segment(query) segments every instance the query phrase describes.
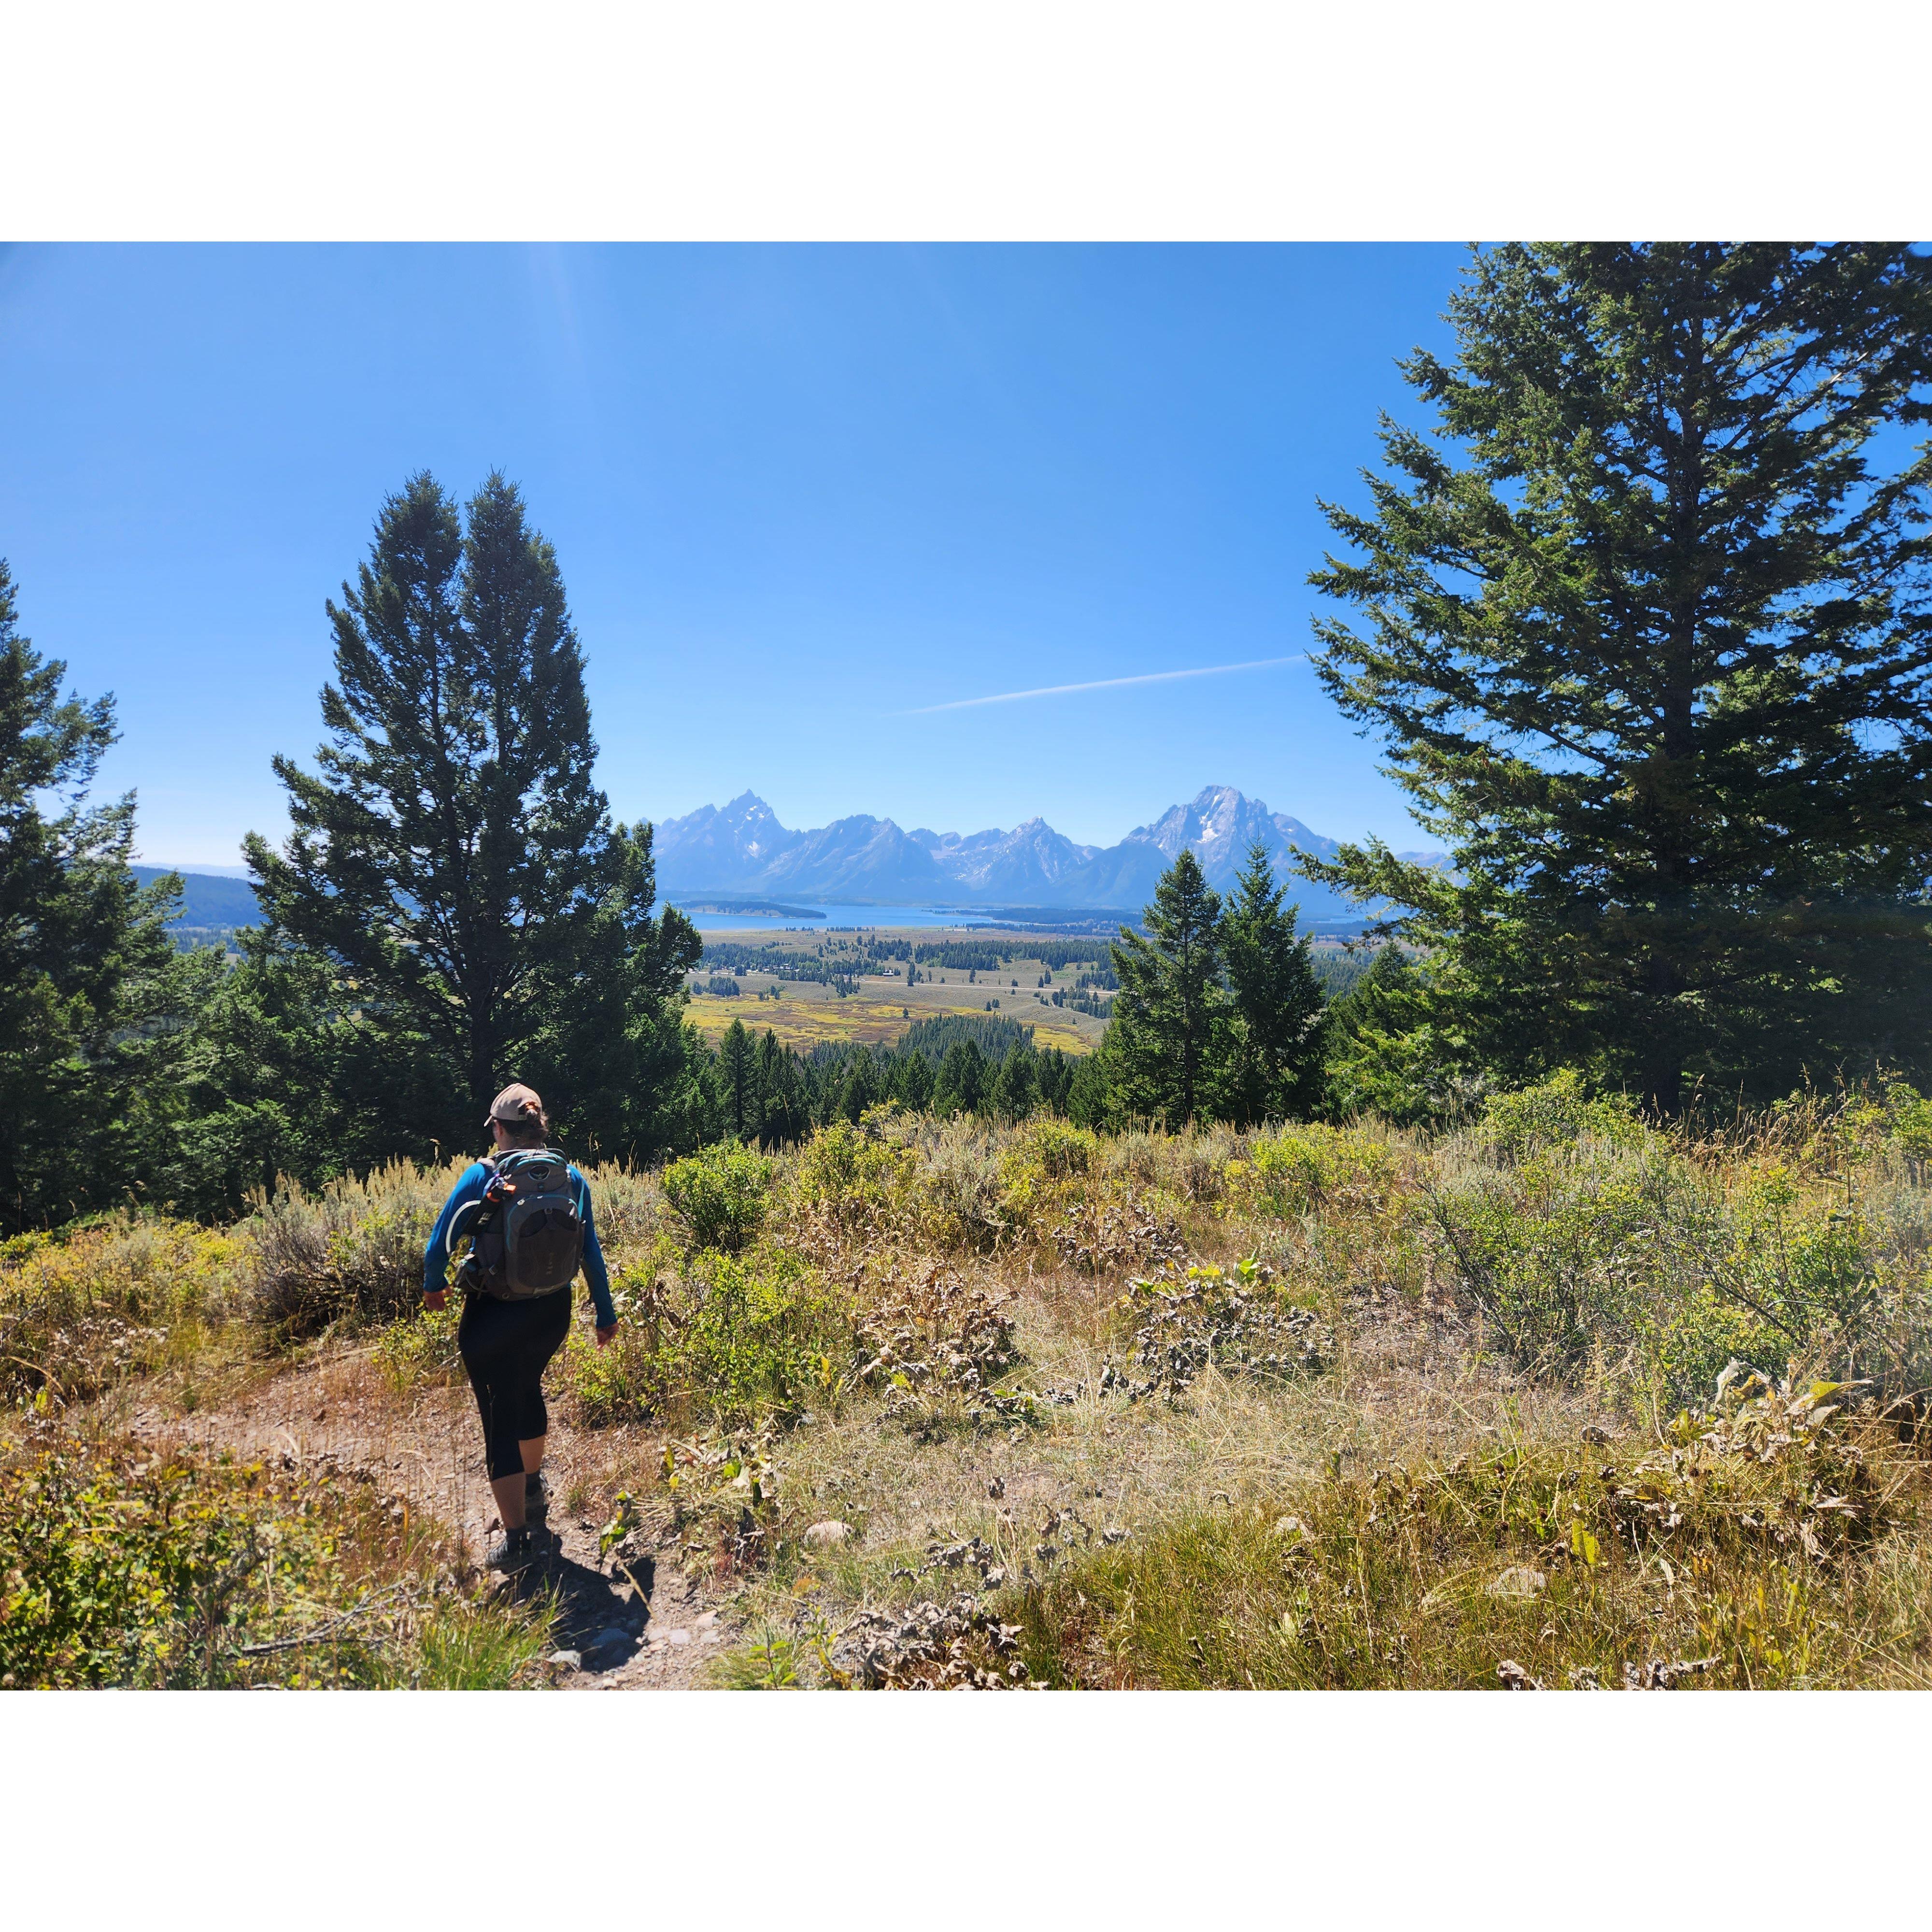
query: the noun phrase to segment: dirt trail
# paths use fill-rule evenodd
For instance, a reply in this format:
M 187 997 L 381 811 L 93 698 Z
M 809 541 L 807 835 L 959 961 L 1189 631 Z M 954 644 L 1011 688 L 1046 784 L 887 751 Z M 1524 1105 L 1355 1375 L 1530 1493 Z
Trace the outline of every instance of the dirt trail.
M 185 1414 L 156 1402 L 143 1404 L 129 1418 L 134 1432 L 154 1446 L 189 1445 L 262 1460 L 292 1457 L 298 1465 L 323 1462 L 351 1475 L 365 1474 L 398 1508 L 422 1513 L 456 1534 L 469 1561 L 477 1562 L 499 1531 L 494 1503 L 483 1474 L 476 1414 L 467 1388 L 432 1388 L 398 1397 L 358 1351 L 288 1370 L 230 1400 Z M 607 1563 L 598 1554 L 598 1522 L 565 1506 L 576 1484 L 595 1488 L 610 1465 L 610 1431 L 590 1438 L 553 1417 L 544 1468 L 551 1500 L 549 1553 L 510 1588 L 524 1595 L 554 1588 L 560 1600 L 556 1650 L 579 1654 L 581 1668 L 559 1667 L 553 1675 L 560 1689 L 690 1689 L 702 1684 L 704 1666 L 726 1640 L 718 1607 L 680 1575 L 661 1573 L 648 1556 L 625 1567 Z

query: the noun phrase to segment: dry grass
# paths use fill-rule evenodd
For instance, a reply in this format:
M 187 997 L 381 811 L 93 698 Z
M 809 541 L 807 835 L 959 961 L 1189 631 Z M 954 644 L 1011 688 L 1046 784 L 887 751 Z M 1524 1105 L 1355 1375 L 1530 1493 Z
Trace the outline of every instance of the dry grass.
M 882 1628 L 962 1630 L 976 1671 L 1001 1658 L 999 1618 L 1019 1629 L 1028 1681 L 1090 1684 L 1480 1684 L 1544 1683 L 1921 1684 L 1932 1642 L 1932 1564 L 1916 1401 L 1926 1358 L 1928 1189 L 1898 1107 L 1840 1098 L 1718 1139 L 1658 1136 L 1556 1092 L 1434 1144 L 1373 1128 L 1096 1138 L 1050 1122 L 1008 1130 L 881 1114 L 776 1161 L 757 1232 L 724 1268 L 646 1177 L 598 1176 L 598 1210 L 627 1320 L 624 1347 L 600 1354 L 578 1332 L 552 1376 L 554 1462 L 574 1519 L 611 1523 L 616 1559 L 656 1564 L 658 1592 L 701 1594 L 747 1639 L 721 1671 L 734 1684 L 946 1681 L 925 1646 L 924 1678 L 880 1664 Z M 252 1412 L 266 1424 L 282 1386 L 349 1430 L 336 1453 L 400 1470 L 406 1444 L 432 1444 L 443 1521 L 469 1521 L 482 1492 L 446 1334 L 416 1321 L 370 1330 L 360 1316 L 260 1366 Z M 1869 1385 L 1814 1402 L 1804 1384 L 1769 1454 L 1733 1376 L 1720 1402 L 1712 1370 L 1735 1353 L 1778 1377 L 1793 1358 Z M 128 1363 L 121 1399 L 167 1408 L 173 1384 L 146 1358 Z M 986 1649 L 970 1616 L 910 1616 L 966 1593 L 992 1612 Z M 402 1191 L 431 1208 L 446 1178 L 422 1175 Z M 333 1359 L 343 1408 L 316 1376 Z M 246 1310 L 243 1280 L 214 1301 Z

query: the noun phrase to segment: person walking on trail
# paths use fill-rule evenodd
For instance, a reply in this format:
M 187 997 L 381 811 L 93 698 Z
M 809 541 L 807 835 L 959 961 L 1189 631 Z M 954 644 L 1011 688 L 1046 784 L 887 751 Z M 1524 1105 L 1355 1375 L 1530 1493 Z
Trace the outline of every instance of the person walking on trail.
M 571 1316 L 570 1285 L 581 1268 L 596 1308 L 598 1346 L 609 1345 L 617 1322 L 585 1178 L 548 1145 L 549 1124 L 538 1096 L 526 1085 L 512 1084 L 495 1098 L 487 1121 L 496 1151 L 464 1170 L 441 1212 L 424 1252 L 424 1305 L 439 1310 L 446 1306 L 450 1266 L 465 1237 L 470 1247 L 454 1279 L 466 1295 L 458 1328 L 458 1348 L 476 1397 L 485 1443 L 488 1474 L 505 1534 L 486 1559 L 490 1568 L 512 1574 L 533 1560 L 532 1526 L 544 1528 L 548 1503 L 542 1473 L 548 1426 L 542 1376 L 566 1337 Z

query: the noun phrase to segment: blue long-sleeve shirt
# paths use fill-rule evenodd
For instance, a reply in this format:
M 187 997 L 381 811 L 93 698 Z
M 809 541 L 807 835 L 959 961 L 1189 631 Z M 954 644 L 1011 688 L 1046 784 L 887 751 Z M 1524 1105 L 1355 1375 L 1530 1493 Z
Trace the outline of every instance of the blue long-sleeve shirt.
M 481 1161 L 472 1164 L 460 1176 L 440 1215 L 425 1249 L 424 1291 L 428 1294 L 448 1286 L 448 1268 L 455 1247 L 482 1206 L 490 1174 Z M 585 1233 L 581 1268 L 590 1288 L 599 1327 L 609 1327 L 616 1322 L 607 1270 L 595 1225 L 588 1184 L 574 1165 L 568 1169 L 576 1208 Z

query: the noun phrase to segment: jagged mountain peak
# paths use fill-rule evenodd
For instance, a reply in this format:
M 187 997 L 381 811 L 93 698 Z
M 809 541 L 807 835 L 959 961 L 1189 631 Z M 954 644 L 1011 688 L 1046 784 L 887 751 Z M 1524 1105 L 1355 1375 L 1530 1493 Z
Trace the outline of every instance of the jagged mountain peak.
M 1160 874 L 1185 846 L 1195 850 L 1211 884 L 1225 891 L 1258 840 L 1287 877 L 1292 847 L 1332 854 L 1336 844 L 1229 785 L 1210 785 L 1107 848 L 1075 844 L 1036 815 L 1007 830 L 993 828 L 969 834 L 902 830 L 891 820 L 856 813 L 812 830 L 788 830 L 766 801 L 748 789 L 722 808 L 708 806 L 657 826 L 658 877 L 666 892 L 763 890 L 862 903 L 984 904 L 1131 909 L 1146 902 Z M 1352 910 L 1321 889 L 1296 882 L 1293 892 L 1310 920 L 1347 920 Z

